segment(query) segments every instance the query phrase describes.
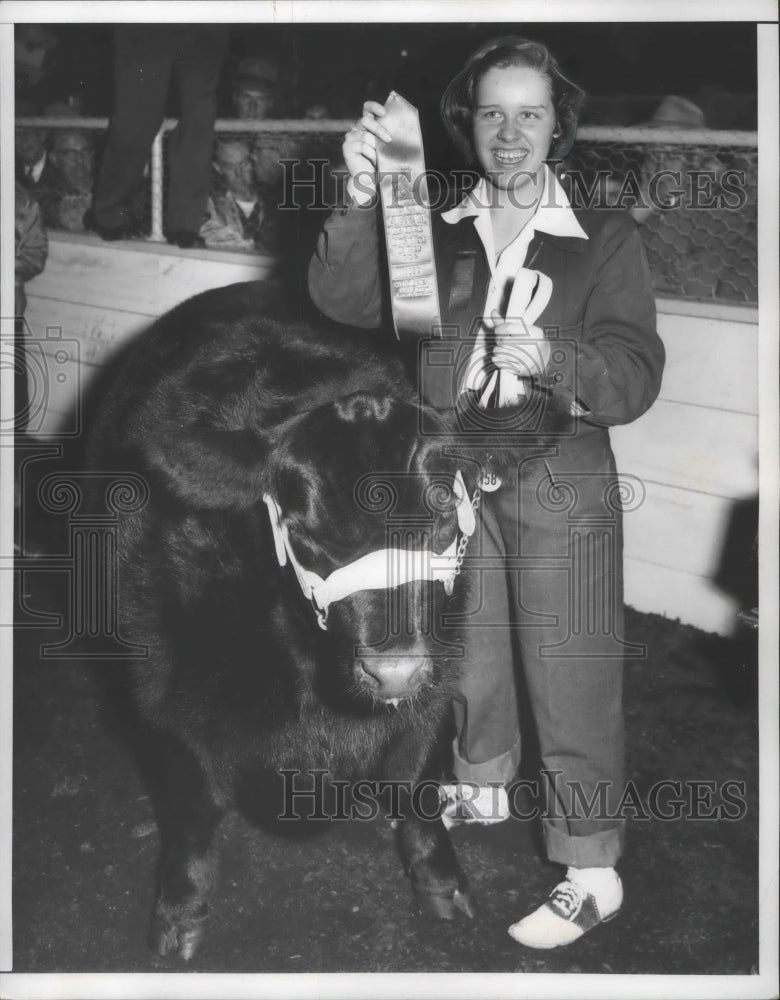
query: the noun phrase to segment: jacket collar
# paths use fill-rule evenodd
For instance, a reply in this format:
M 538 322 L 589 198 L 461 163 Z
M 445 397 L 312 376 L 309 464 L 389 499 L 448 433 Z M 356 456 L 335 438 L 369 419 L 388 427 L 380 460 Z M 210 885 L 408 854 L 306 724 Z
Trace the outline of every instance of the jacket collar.
M 570 204 L 567 194 L 549 167 L 545 167 L 545 182 L 543 192 L 532 220 L 534 233 L 543 233 L 563 249 L 582 252 L 588 236 L 580 224 Z M 456 224 L 468 218 L 487 220 L 490 195 L 486 181 L 483 177 L 464 197 L 460 204 L 441 214 L 442 221 L 452 224 Z

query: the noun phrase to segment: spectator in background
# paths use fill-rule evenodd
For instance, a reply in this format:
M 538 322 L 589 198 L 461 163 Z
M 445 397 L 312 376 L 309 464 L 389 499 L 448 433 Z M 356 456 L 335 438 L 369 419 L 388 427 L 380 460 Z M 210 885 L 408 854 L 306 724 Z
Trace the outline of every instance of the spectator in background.
M 133 234 L 135 226 L 130 205 L 142 178 L 152 142 L 164 118 L 171 79 L 175 74 L 179 88 L 180 121 L 166 143 L 171 176 L 166 201 L 166 234 L 168 242 L 185 248 L 203 244 L 198 235 L 209 195 L 213 133 L 217 107 L 217 86 L 227 47 L 228 29 L 226 25 L 161 24 L 157 25 L 126 24 L 116 26 L 114 66 L 115 105 L 89 225 L 105 240 L 123 239 Z
M 14 60 L 15 86 L 17 103 L 23 99 L 35 101 L 40 104 L 44 103 L 41 92 L 45 87 L 51 61 L 49 57 L 58 44 L 57 37 L 49 27 L 39 24 L 24 24 L 14 26 Z M 17 114 L 22 114 L 17 107 Z
M 207 246 L 235 250 L 249 251 L 259 249 L 264 250 L 262 235 L 265 211 L 254 173 L 249 144 L 243 139 L 224 138 L 217 142 L 215 149 L 214 168 L 221 182 L 222 189 L 211 194 L 207 206 L 207 217 L 200 230 L 200 235 Z
M 240 60 L 233 78 L 231 100 L 233 112 L 236 118 L 248 120 L 261 120 L 270 117 L 278 101 L 279 72 L 277 67 L 271 60 L 260 57 L 251 57 Z
M 50 155 L 52 142 L 57 133 L 56 129 L 48 130 L 43 128 L 17 125 L 15 131 L 15 144 L 16 178 L 26 189 L 33 190 L 42 184 L 46 185 L 47 173 L 50 169 Z M 71 95 L 66 102 L 57 102 L 47 105 L 41 114 L 39 106 L 30 101 L 23 99 L 16 102 L 16 118 L 34 117 L 61 118 L 80 116 L 83 112 L 81 98 L 77 95 Z
M 631 209 L 644 241 L 656 292 L 705 300 L 723 299 L 740 302 L 756 301 L 757 240 L 755 203 L 732 209 L 722 200 L 721 182 L 727 166 L 717 149 L 703 147 L 701 142 L 686 144 L 660 144 L 651 146 L 642 163 L 641 184 L 644 204 Z M 707 129 L 704 113 L 695 103 L 680 96 L 668 95 L 644 127 L 659 129 Z M 695 177 L 707 182 L 697 202 Z
M 659 207 L 655 203 L 661 201 L 671 204 L 678 186 L 675 180 L 670 176 L 670 172 L 685 172 L 694 164 L 695 155 L 683 145 L 665 146 L 661 143 L 660 148 L 648 147 L 649 151 L 642 161 L 641 182 L 644 204 L 631 209 L 632 215 L 638 223 L 644 222 Z M 688 99 L 670 94 L 663 100 L 650 119 L 638 127 L 655 129 L 692 130 L 702 130 L 706 128 L 704 114 L 698 106 Z M 651 197 L 650 190 L 654 175 L 660 175 Z
M 94 185 L 94 149 L 92 135 L 87 131 L 69 128 L 47 130 L 35 128 L 16 127 L 16 179 L 33 196 L 40 206 L 46 228 L 79 232 L 84 230 L 84 216 L 91 204 Z M 47 105 L 42 117 L 51 118 L 77 117 L 83 114 L 83 103 L 80 94 L 71 94 L 67 99 Z M 28 102 L 17 102 L 17 116 L 35 116 L 37 110 Z
M 281 201 L 283 190 L 283 169 L 278 160 L 287 155 L 296 156 L 297 146 L 291 138 L 274 133 L 253 133 L 247 137 L 256 188 L 264 207 L 263 249 L 272 253 L 278 252 L 280 245 L 280 221 L 276 207 Z M 238 119 L 249 121 L 259 121 L 267 119 L 278 104 L 279 92 L 279 69 L 272 60 L 264 57 L 247 57 L 239 61 L 233 80 L 232 97 L 233 112 Z
M 18 181 L 15 186 L 15 299 L 14 310 L 15 324 L 14 361 L 15 383 L 15 406 L 14 429 L 19 434 L 23 434 L 27 425 L 29 406 L 26 355 L 24 343 L 24 317 L 27 302 L 25 290 L 25 283 L 43 271 L 48 253 L 48 241 L 38 204 Z
M 300 237 L 306 222 L 299 212 L 280 212 L 278 207 L 285 199 L 285 160 L 296 161 L 299 165 L 312 158 L 328 160 L 331 151 L 311 135 L 296 135 L 273 132 L 261 132 L 250 135 L 251 155 L 256 183 L 264 208 L 262 247 L 266 252 L 288 256 L 295 251 L 293 245 Z M 260 121 L 290 104 L 277 65 L 266 57 L 248 57 L 239 61 L 234 78 L 232 97 L 233 111 L 238 119 Z M 327 170 L 316 175 L 301 169 L 301 178 L 305 181 L 322 176 L 326 190 L 321 197 L 327 197 L 335 186 Z M 327 109 L 322 105 L 315 105 L 305 111 L 305 117 L 315 120 L 327 117 Z M 314 228 L 311 235 L 314 240 Z
M 252 141 L 251 150 L 252 161 L 257 182 L 265 189 L 281 195 L 284 183 L 284 160 L 294 159 L 301 154 L 302 141 L 294 135 L 278 133 L 267 133 L 255 136 Z
M 38 184 L 46 166 L 48 155 L 46 146 L 47 142 L 47 132 L 43 129 L 31 127 L 17 126 L 15 130 L 15 174 L 16 180 L 23 188 L 30 190 Z M 25 113 L 16 112 L 21 117 L 26 117 Z
M 39 185 L 46 169 L 52 140 L 57 134 L 55 130 L 16 125 L 16 178 L 25 189 L 31 190 Z M 84 113 L 83 99 L 79 93 L 72 93 L 63 101 L 56 101 L 45 106 L 41 118 L 68 118 L 78 117 Z M 16 103 L 16 118 L 36 118 L 40 113 L 40 105 L 21 97 Z
M 299 137 L 277 133 L 268 133 L 254 136 L 251 146 L 251 157 L 258 189 L 266 207 L 266 215 L 264 233 L 264 243 L 270 252 L 279 253 L 286 237 L 285 225 L 293 223 L 293 213 L 280 211 L 279 206 L 284 202 L 285 168 L 284 160 L 301 160 L 302 141 Z
M 78 130 L 68 129 L 54 131 L 50 141 L 51 148 L 46 167 L 35 190 L 35 194 L 41 207 L 45 224 L 49 229 L 60 229 L 72 232 L 83 232 L 85 227 L 84 218 L 92 203 L 95 174 L 94 165 L 94 150 L 91 135 Z

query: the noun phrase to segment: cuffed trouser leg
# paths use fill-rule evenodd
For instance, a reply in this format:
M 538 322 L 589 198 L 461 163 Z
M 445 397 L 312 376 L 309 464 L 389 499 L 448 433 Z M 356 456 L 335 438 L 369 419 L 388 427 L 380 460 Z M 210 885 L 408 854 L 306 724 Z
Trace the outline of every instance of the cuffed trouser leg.
M 522 466 L 518 482 L 505 485 L 492 501 L 506 546 L 515 605 L 513 610 L 528 693 L 538 733 L 546 795 L 546 814 L 542 822 L 548 854 L 551 861 L 576 867 L 613 866 L 622 852 L 624 824 L 615 814 L 624 788 L 622 669 L 627 646 L 623 640 L 622 549 L 621 516 L 617 501 L 614 465 L 608 445 L 595 443 L 585 455 Z
M 503 540 L 492 509 L 485 504 L 469 547 L 466 566 L 471 586 L 471 599 L 464 622 L 466 637 L 466 654 L 453 704 L 456 729 L 453 770 L 455 779 L 484 785 L 493 782 L 509 783 L 516 775 L 520 760 L 520 734 L 510 629 L 511 613 Z
M 624 824 L 617 811 L 624 788 L 622 673 L 624 656 L 630 648 L 623 639 L 622 528 L 614 462 L 606 437 L 598 436 L 544 462 L 523 463 L 514 482 L 508 478 L 498 493 L 483 496 L 479 533 L 469 546 L 469 567 L 475 588 L 466 621 L 466 660 L 455 705 L 456 737 L 455 777 L 480 783 L 511 780 L 519 760 L 519 727 L 513 670 L 512 635 L 516 638 L 539 739 L 546 804 L 543 826 L 549 860 L 575 867 L 614 866 L 623 848 Z

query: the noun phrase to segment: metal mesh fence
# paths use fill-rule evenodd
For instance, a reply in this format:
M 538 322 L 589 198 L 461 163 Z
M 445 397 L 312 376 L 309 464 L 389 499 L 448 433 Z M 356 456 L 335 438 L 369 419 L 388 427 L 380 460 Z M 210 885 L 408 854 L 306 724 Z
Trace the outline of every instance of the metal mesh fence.
M 757 149 L 755 145 L 649 140 L 631 142 L 580 138 L 565 165 L 573 201 L 590 202 L 597 198 L 630 211 L 636 220 L 645 246 L 657 294 L 696 300 L 751 304 L 757 303 Z
M 755 133 L 673 132 L 645 129 L 584 127 L 562 169 L 575 207 L 596 204 L 621 207 L 635 216 L 647 253 L 657 294 L 696 300 L 754 305 L 757 301 L 757 138 Z M 208 247 L 247 253 L 284 254 L 285 245 L 317 230 L 328 207 L 336 203 L 343 182 L 342 139 L 351 122 L 327 120 L 268 120 L 256 122 L 222 121 L 217 122 L 210 199 L 201 233 Z M 49 228 L 77 232 L 85 229 L 84 214 L 91 204 L 95 173 L 105 143 L 106 119 L 21 119 L 17 121 L 17 176 L 20 169 L 20 149 L 29 161 L 37 148 L 49 148 L 49 162 L 59 145 L 68 180 L 65 184 L 51 165 L 33 188 L 44 207 L 44 218 Z M 162 240 L 164 208 L 169 195 L 170 120 L 152 149 L 147 173 L 130 208 L 140 238 Z

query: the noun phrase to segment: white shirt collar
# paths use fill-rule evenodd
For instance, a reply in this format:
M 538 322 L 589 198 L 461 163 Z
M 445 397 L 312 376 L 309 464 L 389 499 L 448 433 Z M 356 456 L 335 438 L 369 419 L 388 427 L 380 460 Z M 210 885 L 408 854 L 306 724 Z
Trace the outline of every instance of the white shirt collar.
M 257 203 L 257 196 L 253 199 L 241 199 L 234 195 L 232 195 L 237 205 L 243 210 L 246 215 L 250 215 Z
M 534 231 L 542 231 L 551 235 L 588 239 L 572 210 L 567 194 L 549 167 L 545 167 L 545 179 L 543 192 L 532 220 Z M 454 224 L 468 217 L 487 217 L 489 212 L 490 193 L 487 189 L 487 181 L 483 177 L 475 187 L 468 192 L 459 205 L 443 213 L 440 217 L 447 223 Z

